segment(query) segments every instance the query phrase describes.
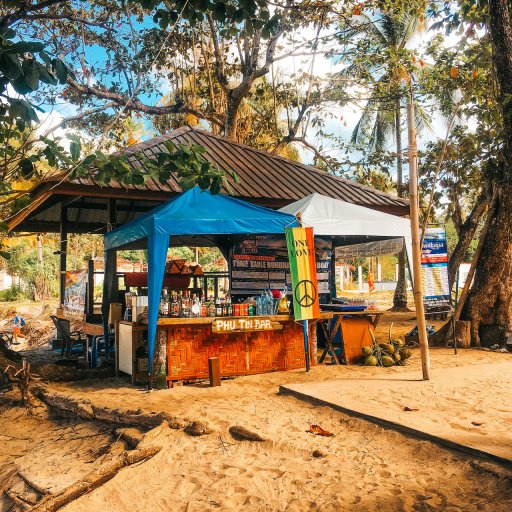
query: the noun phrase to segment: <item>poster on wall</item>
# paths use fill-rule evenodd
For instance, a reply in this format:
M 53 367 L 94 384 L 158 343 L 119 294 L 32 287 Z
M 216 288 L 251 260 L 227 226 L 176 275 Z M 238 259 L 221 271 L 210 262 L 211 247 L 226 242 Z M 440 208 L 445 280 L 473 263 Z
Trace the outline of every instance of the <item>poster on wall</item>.
M 450 308 L 450 290 L 448 274 L 448 255 L 446 237 L 446 231 L 444 226 L 426 228 L 422 249 L 421 264 L 421 277 L 423 286 L 424 298 L 424 304 L 427 309 L 443 310 Z
M 269 289 L 281 290 L 285 288 L 291 293 L 291 279 L 286 240 L 284 235 L 275 235 L 255 236 L 242 240 L 234 245 L 231 260 L 231 289 L 233 295 L 258 295 Z M 316 264 L 319 294 L 329 294 L 330 288 L 330 276 L 331 252 L 330 241 L 319 239 L 315 239 Z
M 64 310 L 68 316 L 74 316 L 81 319 L 85 312 L 86 300 L 86 293 L 88 277 L 88 273 L 86 269 L 79 271 L 66 271 L 65 277 Z

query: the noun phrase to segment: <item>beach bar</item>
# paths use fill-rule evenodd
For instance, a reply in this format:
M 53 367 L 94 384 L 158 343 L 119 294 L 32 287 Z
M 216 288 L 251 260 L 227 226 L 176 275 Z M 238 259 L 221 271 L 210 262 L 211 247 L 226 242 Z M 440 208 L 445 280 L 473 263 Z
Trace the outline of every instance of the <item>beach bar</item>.
M 235 311 L 218 315 L 217 307 L 213 317 L 200 314 L 202 305 L 197 298 L 196 311 L 193 304 L 183 316 L 159 315 L 168 248 L 172 246 L 218 246 L 229 262 L 237 243 L 250 237 L 275 236 L 284 238 L 285 228 L 298 226 L 295 216 L 260 207 L 225 195 L 214 195 L 195 187 L 134 221 L 105 234 L 105 274 L 102 313 L 107 320 L 111 300 L 117 296 L 115 263 L 117 251 L 124 249 L 148 249 L 147 291 L 148 295 L 147 318 L 147 336 L 148 370 L 151 375 L 165 370 L 167 382 L 205 378 L 209 375 L 208 363 L 212 357 L 219 358 L 221 376 L 230 376 L 300 368 L 305 366 L 302 325 L 296 324 L 291 314 L 279 314 L 274 305 L 274 297 L 268 299 L 273 305 L 261 312 L 249 301 L 230 305 Z M 133 322 L 120 321 L 117 327 L 118 365 L 124 372 L 137 351 L 137 344 L 143 343 L 144 336 L 140 336 L 141 329 Z M 286 286 L 286 272 L 275 272 L 284 278 L 279 284 L 281 289 Z M 315 361 L 314 352 L 316 346 L 312 343 L 310 359 Z M 106 332 L 110 328 L 104 319 Z M 325 319 L 333 315 L 324 313 Z M 269 281 L 269 289 L 275 286 Z

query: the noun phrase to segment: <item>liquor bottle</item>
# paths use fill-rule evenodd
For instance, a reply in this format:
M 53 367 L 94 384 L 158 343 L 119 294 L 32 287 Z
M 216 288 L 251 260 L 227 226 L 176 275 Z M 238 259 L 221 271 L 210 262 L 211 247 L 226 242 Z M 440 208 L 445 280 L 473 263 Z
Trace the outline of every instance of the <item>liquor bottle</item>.
M 205 302 L 205 299 L 204 294 L 201 298 L 201 302 L 200 303 L 201 307 L 201 311 L 200 316 L 202 317 L 204 317 L 208 316 L 207 305 Z
M 217 318 L 222 316 L 222 307 L 219 296 L 215 301 L 215 308 Z
M 226 299 L 227 316 L 233 316 L 233 307 L 231 298 L 230 294 L 227 294 Z
M 160 316 L 166 318 L 164 317 L 168 317 L 169 313 L 169 303 L 167 295 L 167 289 L 163 288 L 160 303 Z
M 170 313 L 171 317 L 177 318 L 180 314 L 180 304 L 178 300 L 178 296 L 177 296 L 176 292 L 173 292 L 171 300 Z
M 208 316 L 211 317 L 215 317 L 216 315 L 216 305 L 212 297 L 210 297 L 208 307 Z
M 196 318 L 200 316 L 201 312 L 201 305 L 197 297 L 198 296 L 194 294 L 192 298 L 191 309 L 191 316 Z
M 222 316 L 228 316 L 227 309 L 227 304 L 225 299 L 224 298 L 222 299 L 221 300 Z
M 188 319 L 191 315 L 191 311 L 189 293 L 187 290 L 185 290 L 182 299 L 182 307 L 181 305 L 182 312 L 182 316 Z
M 248 316 L 254 316 L 255 314 L 255 308 L 254 304 L 250 303 L 248 305 Z

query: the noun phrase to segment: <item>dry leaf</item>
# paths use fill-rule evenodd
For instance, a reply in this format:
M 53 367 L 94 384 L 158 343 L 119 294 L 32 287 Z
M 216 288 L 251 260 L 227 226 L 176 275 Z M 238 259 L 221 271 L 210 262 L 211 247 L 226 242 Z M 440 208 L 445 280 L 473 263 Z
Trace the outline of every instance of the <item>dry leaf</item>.
M 325 430 L 321 427 L 318 425 L 310 425 L 309 431 L 307 432 L 317 435 L 325 436 L 326 437 L 330 437 L 334 436 L 334 434 Z
M 473 424 L 471 425 L 478 426 L 482 426 L 483 424 L 483 423 L 475 421 L 470 422 Z
M 405 406 L 404 409 L 404 411 L 409 412 L 419 411 L 419 409 L 417 408 L 411 408 L 407 406 Z

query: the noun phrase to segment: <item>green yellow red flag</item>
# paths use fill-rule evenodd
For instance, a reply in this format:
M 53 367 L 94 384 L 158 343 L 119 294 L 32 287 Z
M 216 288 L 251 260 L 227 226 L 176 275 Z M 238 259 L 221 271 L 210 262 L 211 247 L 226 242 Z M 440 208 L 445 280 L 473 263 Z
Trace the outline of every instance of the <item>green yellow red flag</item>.
M 302 227 L 300 228 L 286 228 L 286 236 L 291 276 L 293 297 L 294 315 L 296 320 L 304 320 L 317 319 L 320 315 L 319 300 L 313 228 L 309 227 Z

